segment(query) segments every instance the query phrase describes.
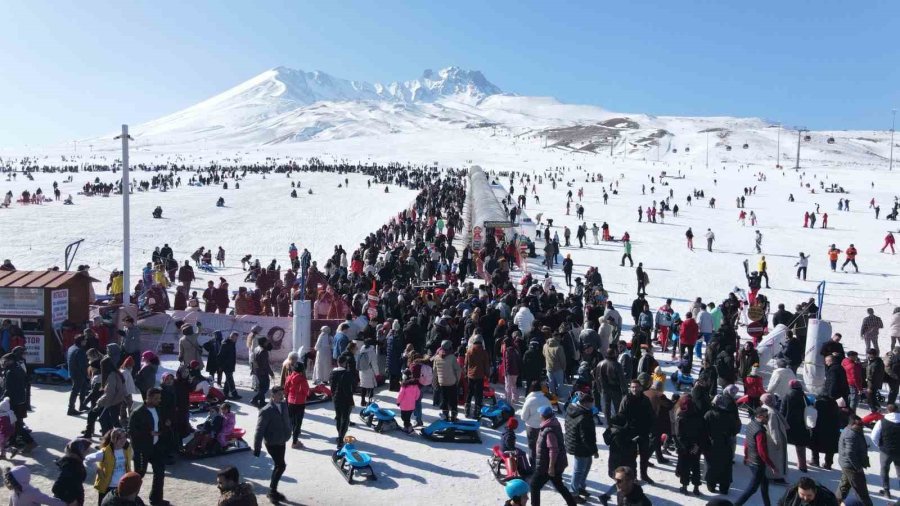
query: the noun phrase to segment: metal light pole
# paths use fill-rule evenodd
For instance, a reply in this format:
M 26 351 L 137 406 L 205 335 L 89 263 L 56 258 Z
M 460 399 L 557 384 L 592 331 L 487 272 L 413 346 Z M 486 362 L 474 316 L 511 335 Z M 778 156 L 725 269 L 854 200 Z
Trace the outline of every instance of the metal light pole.
M 894 136 L 895 127 L 896 109 L 892 109 L 892 125 L 891 130 L 890 151 L 890 155 L 889 170 L 893 171 L 892 170 L 893 158 Z
M 121 134 L 114 138 L 122 140 L 122 179 L 121 183 L 123 199 L 123 304 L 126 306 L 130 304 L 131 287 L 130 282 L 130 207 L 129 199 L 130 195 L 129 166 L 129 147 L 128 142 L 131 138 L 128 133 L 128 126 L 123 124 Z

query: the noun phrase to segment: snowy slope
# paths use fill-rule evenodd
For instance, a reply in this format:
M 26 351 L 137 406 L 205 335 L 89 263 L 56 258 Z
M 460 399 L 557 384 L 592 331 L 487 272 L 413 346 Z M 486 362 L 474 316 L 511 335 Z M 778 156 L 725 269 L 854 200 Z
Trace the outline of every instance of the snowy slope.
M 710 164 L 729 163 L 758 163 L 793 167 L 796 155 L 797 133 L 756 118 L 713 117 L 677 117 L 619 113 L 595 106 L 564 104 L 553 98 L 520 96 L 504 92 L 488 81 L 481 72 L 449 67 L 436 72 L 427 69 L 420 78 L 386 85 L 340 79 L 321 72 L 309 72 L 279 66 L 189 108 L 131 128 L 137 146 L 161 151 L 194 152 L 198 145 L 221 150 L 253 149 L 263 146 L 275 146 L 282 151 L 293 151 L 304 142 L 364 138 L 373 145 L 395 141 L 386 137 L 411 134 L 421 143 L 450 136 L 465 136 L 467 130 L 487 129 L 493 138 L 514 137 L 520 141 L 530 141 L 546 149 L 593 154 L 610 153 L 639 158 L 676 160 L 707 163 L 707 140 Z M 815 163 L 849 163 L 877 166 L 885 163 L 889 152 L 889 132 L 824 131 L 807 133 L 809 140 L 801 140 L 804 160 Z M 118 144 L 109 135 L 80 142 L 100 152 L 118 150 Z

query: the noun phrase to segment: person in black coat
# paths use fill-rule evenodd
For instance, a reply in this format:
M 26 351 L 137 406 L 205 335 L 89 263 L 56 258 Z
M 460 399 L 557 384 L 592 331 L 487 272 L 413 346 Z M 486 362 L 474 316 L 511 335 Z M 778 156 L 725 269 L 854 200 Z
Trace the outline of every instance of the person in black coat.
M 799 380 L 794 379 L 790 381 L 790 390 L 781 403 L 781 412 L 784 416 L 788 424 L 787 437 L 788 444 L 795 445 L 798 459 L 798 467 L 801 472 L 807 472 L 806 457 L 806 447 L 810 445 L 811 438 L 809 430 L 806 425 L 805 412 L 807 405 L 807 400 L 801 384 Z
M 86 439 L 76 439 L 71 441 L 66 445 L 64 453 L 56 462 L 60 472 L 52 488 L 53 495 L 67 504 L 84 504 L 84 492 L 83 483 L 87 474 L 83 460 L 92 443 Z
M 795 373 L 803 361 L 805 353 L 804 347 L 802 341 L 794 335 L 793 331 L 787 331 L 787 336 L 784 352 L 784 357 L 788 360 L 789 368 Z
M 172 422 L 161 407 L 162 397 L 162 390 L 155 387 L 148 390 L 145 404 L 133 412 L 129 422 L 128 432 L 133 448 L 134 469 L 143 477 L 146 473 L 148 465 L 152 466 L 153 472 L 152 486 L 150 496 L 150 503 L 154 505 L 169 505 L 164 499 L 164 486 L 165 468 L 171 441 L 171 430 Z
M 349 427 L 350 415 L 354 405 L 353 394 L 355 380 L 354 375 L 348 367 L 350 357 L 343 353 L 338 360 L 338 366 L 331 372 L 329 384 L 332 390 L 332 398 L 335 410 L 335 422 L 338 435 L 336 440 L 338 449 L 342 448 L 344 443 L 344 437 Z
M 27 452 L 37 445 L 31 436 L 29 431 L 25 429 L 24 419 L 28 414 L 27 376 L 22 367 L 16 363 L 15 355 L 8 353 L 0 359 L 0 367 L 2 371 L 0 375 L 0 389 L 5 397 L 9 398 L 11 408 L 17 419 L 15 423 L 15 437 L 21 438 L 26 444 Z
M 830 469 L 832 465 L 834 454 L 838 452 L 838 443 L 842 426 L 840 409 L 837 404 L 836 400 L 826 395 L 819 395 L 816 399 L 814 406 L 817 412 L 815 425 L 812 429 L 811 440 L 811 466 L 820 467 L 819 453 L 824 453 L 824 469 Z
M 86 409 L 85 402 L 85 398 L 90 384 L 90 380 L 87 369 L 88 364 L 86 352 L 84 346 L 85 341 L 83 335 L 80 335 L 75 338 L 74 342 L 67 351 L 67 366 L 72 383 L 72 388 L 70 393 L 67 414 L 70 416 L 77 416 Z M 75 403 L 76 397 L 79 401 L 79 408 L 75 410 Z
M 709 439 L 709 447 L 705 453 L 706 465 L 705 481 L 710 492 L 715 493 L 717 488 L 722 493 L 727 493 L 733 480 L 733 468 L 735 441 L 736 436 L 741 430 L 741 422 L 737 415 L 736 406 L 733 413 L 730 408 L 734 406 L 733 401 L 727 396 L 723 394 L 714 398 L 712 407 L 704 417 L 705 425 Z
M 850 392 L 849 386 L 846 373 L 840 363 L 834 357 L 830 355 L 825 357 L 825 381 L 823 387 L 822 392 L 826 394 L 833 399 L 843 398 L 846 402 Z
M 237 332 L 232 332 L 227 340 L 223 341 L 217 353 L 216 358 L 218 369 L 225 377 L 225 381 L 223 387 L 225 395 L 232 399 L 239 399 L 241 398 L 236 389 L 233 375 L 236 365 L 236 342 L 239 335 Z
M 264 442 L 267 452 L 273 461 L 273 467 L 270 479 L 269 491 L 267 496 L 275 505 L 286 497 L 277 490 L 281 477 L 286 469 L 285 454 L 287 441 L 291 440 L 292 425 L 287 405 L 284 401 L 285 396 L 283 387 L 276 386 L 271 390 L 270 401 L 264 405 L 259 412 L 254 440 L 253 451 L 255 457 L 259 457 Z
M 676 473 L 680 478 L 681 487 L 680 492 L 687 495 L 687 484 L 694 483 L 693 495 L 700 495 L 699 486 L 701 481 L 700 470 L 700 463 L 701 449 L 705 444 L 706 435 L 703 416 L 698 412 L 691 396 L 685 395 L 679 399 L 674 416 L 673 433 L 678 454 Z
M 624 417 L 628 426 L 637 438 L 640 460 L 641 480 L 651 484 L 655 483 L 648 475 L 650 453 L 650 438 L 653 430 L 654 422 L 653 409 L 649 399 L 644 395 L 641 383 L 637 380 L 631 380 L 629 387 L 629 392 L 622 400 L 618 410 Z
M 592 412 L 594 400 L 590 394 L 583 394 L 577 403 L 571 403 L 566 410 L 565 429 L 564 438 L 566 451 L 574 456 L 575 460 L 570 490 L 573 494 L 582 495 L 587 495 L 586 486 L 586 480 L 592 464 L 592 458 L 599 458 L 596 437 L 596 428 Z
M 205 368 L 206 372 L 211 376 L 217 375 L 216 382 L 221 386 L 222 373 L 218 363 L 218 356 L 224 340 L 223 335 L 221 331 L 214 331 L 214 338 L 208 341 L 201 346 L 207 352 L 208 356 Z

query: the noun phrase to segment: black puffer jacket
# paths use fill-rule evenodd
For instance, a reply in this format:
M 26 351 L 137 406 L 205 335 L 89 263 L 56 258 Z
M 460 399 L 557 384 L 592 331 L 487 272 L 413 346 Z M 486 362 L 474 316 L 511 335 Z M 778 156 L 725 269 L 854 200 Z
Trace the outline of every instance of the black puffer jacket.
M 598 452 L 596 437 L 596 430 L 592 412 L 588 409 L 578 403 L 573 403 L 568 406 L 566 413 L 565 426 L 565 444 L 567 452 L 577 457 L 588 457 L 592 456 Z
M 59 468 L 60 473 L 52 488 L 52 492 L 54 496 L 68 504 L 77 501 L 84 501 L 84 495 L 83 483 L 86 477 L 86 470 L 82 459 L 72 455 L 65 455 L 55 462 Z

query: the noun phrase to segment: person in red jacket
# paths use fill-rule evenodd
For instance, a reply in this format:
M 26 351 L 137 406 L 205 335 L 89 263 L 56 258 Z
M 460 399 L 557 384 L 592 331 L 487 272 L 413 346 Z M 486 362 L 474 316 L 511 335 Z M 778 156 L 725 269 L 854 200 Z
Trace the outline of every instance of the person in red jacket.
M 681 323 L 679 335 L 679 347 L 682 358 L 688 360 L 689 363 L 692 363 L 692 351 L 699 337 L 699 328 L 691 312 L 687 312 L 686 315 L 685 320 Z
M 309 392 L 309 386 L 307 378 L 305 374 L 306 367 L 304 361 L 300 361 L 295 364 L 293 371 L 289 375 L 284 385 L 284 389 L 286 394 L 288 411 L 291 420 L 292 428 L 292 448 L 296 449 L 300 449 L 304 448 L 303 444 L 299 441 L 299 437 L 305 412 L 305 406 Z
M 892 232 L 888 232 L 884 239 L 884 244 L 880 251 L 884 253 L 886 248 L 890 248 L 892 254 L 895 254 L 894 243 L 895 245 L 895 239 Z
M 863 367 L 859 360 L 858 353 L 854 351 L 849 351 L 846 358 L 842 361 L 841 365 L 845 371 L 850 391 L 849 400 L 849 408 L 854 414 L 859 403 L 861 393 L 865 391 L 863 383 L 864 375 Z

